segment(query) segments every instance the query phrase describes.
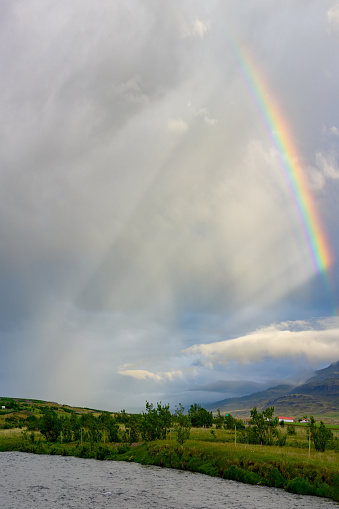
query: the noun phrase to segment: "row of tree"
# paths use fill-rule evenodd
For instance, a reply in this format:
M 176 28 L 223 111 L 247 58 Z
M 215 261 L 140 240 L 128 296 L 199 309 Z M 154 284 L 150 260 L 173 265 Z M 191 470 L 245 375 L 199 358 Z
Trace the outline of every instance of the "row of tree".
M 252 444 L 275 445 L 279 445 L 281 446 L 286 444 L 286 434 L 280 436 L 278 428 L 279 421 L 277 417 L 274 417 L 274 407 L 268 407 L 262 412 L 258 412 L 255 406 L 251 411 L 251 418 L 245 434 L 245 440 Z M 314 418 L 312 415 L 307 426 L 307 431 L 310 439 L 313 443 L 316 450 L 319 451 L 324 452 L 328 444 L 332 441 L 336 440 L 333 436 L 332 431 L 326 427 L 323 421 L 317 426 Z M 288 426 L 288 434 L 295 434 L 294 426 Z
M 176 430 L 177 441 L 182 444 L 189 439 L 191 427 L 198 427 L 211 428 L 214 423 L 217 429 L 239 429 L 238 441 L 254 444 L 271 445 L 286 445 L 286 434 L 279 433 L 278 424 L 278 418 L 274 416 L 274 407 L 269 407 L 260 413 L 255 406 L 251 411 L 249 425 L 245 427 L 242 421 L 234 418 L 230 414 L 223 416 L 218 408 L 216 417 L 198 404 L 191 405 L 186 414 L 183 405 L 179 404 L 174 414 L 171 414 L 169 406 L 159 403 L 155 406 L 146 401 L 146 410 L 141 414 L 134 414 L 130 415 L 123 411 L 114 416 L 108 412 L 103 412 L 97 417 L 91 413 L 86 413 L 79 415 L 75 413 L 65 416 L 59 416 L 53 409 L 45 408 L 41 418 L 31 417 L 26 420 L 28 430 L 39 430 L 45 437 L 47 441 L 54 442 L 61 440 L 65 442 L 77 441 L 102 442 L 138 442 L 140 438 L 144 441 L 150 441 L 167 438 L 173 426 Z M 317 426 L 312 416 L 307 428 L 316 450 L 323 451 L 333 438 L 332 432 L 322 422 Z M 294 427 L 291 426 L 290 432 L 294 434 Z M 123 428 L 119 425 L 123 423 Z

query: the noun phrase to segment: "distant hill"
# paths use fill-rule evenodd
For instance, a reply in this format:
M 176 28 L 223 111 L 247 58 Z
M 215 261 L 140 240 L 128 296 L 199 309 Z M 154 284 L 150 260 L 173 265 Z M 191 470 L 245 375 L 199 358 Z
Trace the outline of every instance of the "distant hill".
M 223 414 L 223 412 L 230 413 L 235 416 L 241 417 L 249 415 L 249 411 L 255 406 L 260 410 L 266 408 L 268 401 L 274 400 L 288 393 L 294 387 L 290 385 L 278 385 L 280 386 L 273 387 L 266 390 L 237 398 L 230 398 L 205 405 L 205 408 L 216 412 L 218 407 Z
M 313 413 L 322 414 L 331 414 L 339 411 L 339 362 L 336 362 L 324 369 L 316 371 L 314 375 L 303 384 L 295 387 L 287 394 L 272 401 L 268 402 L 268 406 L 274 405 L 278 412 L 282 412 L 288 408 L 297 412 L 307 414 Z
M 248 417 L 251 409 L 255 406 L 261 411 L 268 406 L 274 406 L 275 410 L 275 415 L 283 414 L 292 416 L 296 418 L 306 415 L 322 416 L 328 419 L 334 418 L 339 419 L 339 360 L 326 368 L 316 371 L 315 374 L 304 383 L 298 386 L 282 385 L 270 388 L 264 391 L 237 398 L 231 398 L 222 400 L 204 406 L 209 410 L 216 412 L 219 407 L 222 413 L 230 413 L 236 417 Z
M 47 408 L 56 412 L 60 416 L 64 416 L 67 414 L 74 413 L 78 414 L 91 413 L 95 415 L 100 415 L 101 410 L 65 405 L 59 403 L 33 399 L 11 398 L 0 396 L 0 428 L 7 425 L 12 420 L 16 421 L 11 424 L 23 425 L 26 418 L 34 416 L 37 417 L 41 417 Z

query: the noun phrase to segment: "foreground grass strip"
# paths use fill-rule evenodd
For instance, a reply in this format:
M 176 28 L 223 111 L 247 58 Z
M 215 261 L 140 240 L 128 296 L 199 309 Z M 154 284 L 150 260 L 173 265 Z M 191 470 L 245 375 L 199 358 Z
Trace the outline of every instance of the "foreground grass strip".
M 21 437 L 13 434 L 12 436 L 1 436 L 0 441 L 0 451 L 8 451 L 12 450 L 40 454 L 60 455 L 87 458 L 94 458 L 100 460 L 117 460 L 132 461 L 143 464 L 186 470 L 252 484 L 281 488 L 293 493 L 331 498 L 339 501 L 339 458 L 336 452 L 316 453 L 309 459 L 306 451 L 302 449 L 259 446 L 243 444 L 215 443 L 188 440 L 182 447 L 173 441 L 155 441 L 132 447 L 125 444 L 92 444 L 88 443 L 81 445 L 75 442 L 66 444 L 50 443 L 40 439 L 34 442 L 23 441 Z
M 240 445 L 236 446 L 229 444 L 203 444 L 199 442 L 187 441 L 183 447 L 169 442 L 158 441 L 140 446 L 121 456 L 123 460 L 134 461 L 144 464 L 151 464 L 166 467 L 187 470 L 238 481 L 250 484 L 257 484 L 284 489 L 293 493 L 312 495 L 331 498 L 339 501 L 339 468 L 338 457 L 335 453 L 325 455 L 317 454 L 311 459 L 303 452 L 299 453 L 294 450 L 284 450 L 272 447 Z

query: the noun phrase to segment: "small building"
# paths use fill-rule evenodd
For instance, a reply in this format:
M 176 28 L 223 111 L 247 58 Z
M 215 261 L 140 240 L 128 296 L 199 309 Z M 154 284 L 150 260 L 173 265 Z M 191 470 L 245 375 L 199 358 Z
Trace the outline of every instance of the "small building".
M 289 417 L 277 416 L 277 417 L 279 421 L 279 422 L 283 422 L 292 423 L 294 422 L 294 418 L 293 417 Z
M 3 409 L 7 408 L 3 405 L 2 408 Z
M 308 419 L 303 419 L 299 422 L 304 423 L 309 423 Z

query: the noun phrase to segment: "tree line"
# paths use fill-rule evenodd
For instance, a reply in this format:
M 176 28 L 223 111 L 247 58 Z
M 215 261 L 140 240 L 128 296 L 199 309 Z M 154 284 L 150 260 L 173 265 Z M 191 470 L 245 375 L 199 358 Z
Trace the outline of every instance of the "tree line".
M 31 441 L 35 440 L 34 431 L 39 431 L 48 442 L 64 442 L 117 443 L 121 442 L 132 443 L 168 438 L 174 427 L 176 439 L 181 445 L 190 438 L 191 428 L 210 428 L 213 435 L 215 429 L 238 430 L 237 437 L 238 442 L 253 444 L 285 446 L 287 437 L 286 433 L 282 434 L 277 426 L 283 426 L 274 415 L 274 407 L 268 407 L 260 413 L 255 406 L 251 411 L 251 416 L 246 427 L 242 420 L 234 418 L 231 414 L 222 415 L 219 408 L 215 416 L 197 403 L 192 404 L 186 412 L 182 403 L 175 407 L 175 413 L 171 414 L 169 405 L 162 405 L 161 402 L 154 405 L 146 401 L 145 411 L 140 414 L 128 414 L 123 410 L 117 414 L 113 415 L 108 412 L 102 412 L 97 417 L 92 413 L 77 414 L 73 412 L 68 415 L 60 416 L 55 409 L 48 407 L 41 409 L 43 413 L 42 417 L 31 416 L 26 419 L 24 424 L 30 433 Z M 306 429 L 314 446 L 317 451 L 325 451 L 326 447 L 335 445 L 339 447 L 338 441 L 322 421 L 317 425 L 312 415 Z M 288 425 L 287 434 L 295 434 L 294 426 Z M 11 418 L 7 418 L 9 428 Z

